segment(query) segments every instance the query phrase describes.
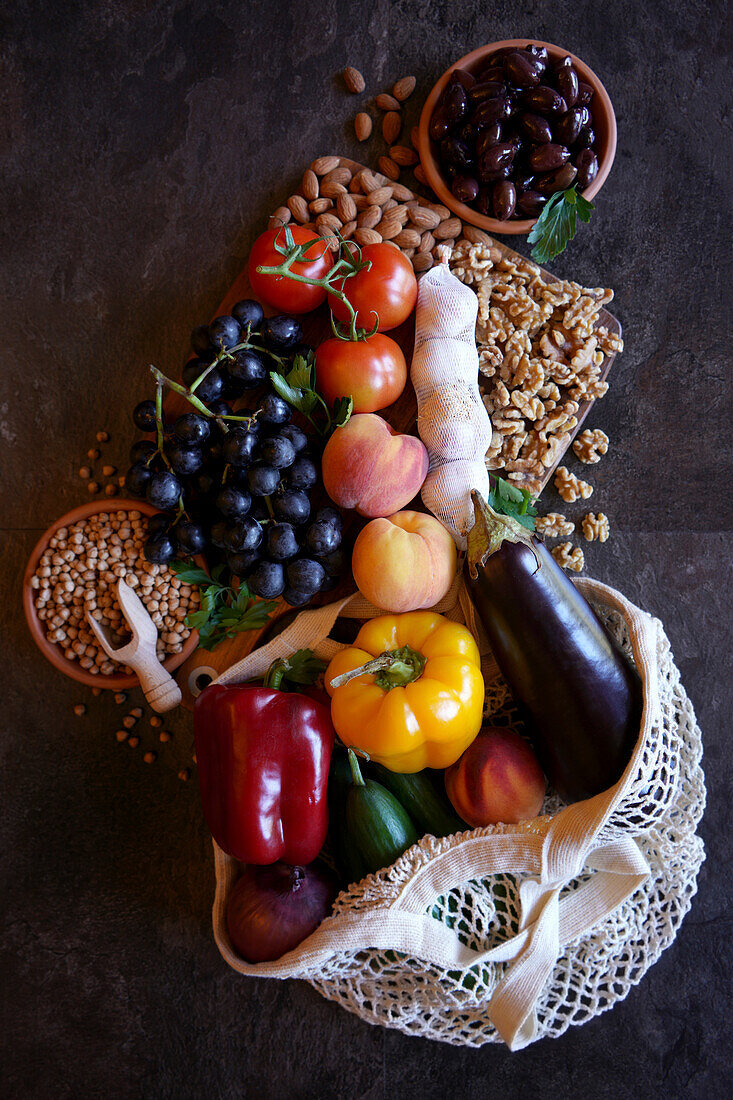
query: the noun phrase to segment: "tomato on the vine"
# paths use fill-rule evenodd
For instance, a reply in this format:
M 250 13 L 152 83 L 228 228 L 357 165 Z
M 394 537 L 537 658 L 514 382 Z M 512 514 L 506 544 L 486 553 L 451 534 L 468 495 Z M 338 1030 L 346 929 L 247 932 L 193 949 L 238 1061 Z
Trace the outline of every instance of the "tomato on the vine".
M 361 250 L 361 259 L 371 261 L 371 267 L 360 271 L 350 278 L 334 281 L 334 289 L 342 290 L 357 313 L 357 326 L 370 331 L 374 326 L 376 313 L 379 318 L 378 331 L 383 332 L 392 329 L 404 322 L 414 309 L 417 297 L 417 282 L 412 265 L 399 249 L 387 242 L 365 245 Z M 333 295 L 329 295 L 329 304 L 335 316 L 339 321 L 350 324 L 351 316 L 347 306 Z
M 354 342 L 333 338 L 321 343 L 316 352 L 316 386 L 330 406 L 337 398 L 350 395 L 353 399 L 353 413 L 369 413 L 383 409 L 398 399 L 407 382 L 407 369 L 405 357 L 399 345 L 388 336 L 377 333 L 367 339 Z
M 287 249 L 286 232 L 284 228 L 277 230 L 268 230 L 258 237 L 251 250 L 248 266 L 249 281 L 253 292 L 263 303 L 288 314 L 298 314 L 312 311 L 325 300 L 326 292 L 325 287 L 305 284 L 284 276 L 257 272 L 257 266 L 273 267 L 282 265 L 285 257 L 274 245 Z M 333 256 L 327 244 L 315 232 L 300 225 L 288 226 L 296 245 L 305 245 L 310 241 L 317 242 L 304 251 L 304 260 L 294 262 L 289 269 L 295 274 L 321 280 L 333 266 Z

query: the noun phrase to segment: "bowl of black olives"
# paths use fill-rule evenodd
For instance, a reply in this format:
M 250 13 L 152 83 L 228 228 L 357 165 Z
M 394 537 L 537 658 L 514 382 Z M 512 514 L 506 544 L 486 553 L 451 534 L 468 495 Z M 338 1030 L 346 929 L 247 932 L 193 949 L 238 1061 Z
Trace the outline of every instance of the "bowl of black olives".
M 551 195 L 574 186 L 587 200 L 597 194 L 609 173 L 615 155 L 617 135 L 615 115 L 609 96 L 596 74 L 576 56 L 551 43 L 521 39 L 496 42 L 476 50 L 455 62 L 438 81 L 425 102 L 420 119 L 418 143 L 421 162 L 427 178 L 438 198 L 464 221 L 496 234 L 528 234 Z

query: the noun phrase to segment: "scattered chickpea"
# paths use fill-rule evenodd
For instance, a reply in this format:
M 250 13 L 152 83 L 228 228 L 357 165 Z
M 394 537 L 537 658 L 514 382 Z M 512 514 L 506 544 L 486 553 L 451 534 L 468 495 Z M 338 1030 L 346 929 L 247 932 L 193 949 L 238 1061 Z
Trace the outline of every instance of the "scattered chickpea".
M 87 456 L 91 461 L 95 461 L 99 459 L 100 455 L 100 451 L 96 448 L 92 448 L 87 452 Z
M 86 466 L 82 466 L 79 470 L 79 477 L 85 480 L 91 478 L 91 472 L 90 468 Z
M 104 491 L 106 496 L 113 497 L 117 494 L 118 490 L 117 486 L 109 482 L 105 487 Z
M 117 704 L 122 704 L 126 701 L 127 697 L 126 693 L 119 692 L 114 694 L 114 702 Z
M 97 442 L 102 443 L 108 442 L 110 437 L 107 431 L 102 430 L 97 432 L 96 437 Z
M 135 707 L 130 711 L 130 715 L 136 719 L 140 719 L 143 715 L 143 709 L 139 707 Z
M 102 691 L 102 689 L 98 687 L 93 687 L 91 690 L 93 696 L 97 696 L 101 695 Z
M 150 718 L 150 725 L 154 728 L 158 728 L 162 726 L 163 722 L 162 718 L 156 715 L 155 715 Z
M 74 714 L 79 717 L 84 716 L 87 709 L 85 704 L 78 704 L 74 706 Z M 83 657 L 83 653 L 79 655 Z
M 128 745 L 132 748 L 136 748 L 139 743 L 139 737 L 135 736 L 130 736 L 127 741 Z
M 128 715 L 122 719 L 122 725 L 129 730 L 133 728 L 136 724 L 136 719 L 130 715 Z
M 97 494 L 100 490 L 99 484 L 95 481 L 89 481 L 87 486 L 88 492 L 92 495 Z
M 160 742 L 164 743 L 168 743 L 171 739 L 171 734 L 165 730 L 161 730 L 159 737 Z
M 187 781 L 190 777 L 190 768 L 185 768 L 178 772 L 178 776 L 179 780 L 183 781 Z
M 115 735 L 117 741 L 121 743 L 127 740 L 129 736 L 127 730 L 123 729 L 117 730 Z
M 116 467 L 113 465 L 104 465 L 102 471 L 102 472 L 105 477 L 111 477 L 115 475 L 117 471 Z

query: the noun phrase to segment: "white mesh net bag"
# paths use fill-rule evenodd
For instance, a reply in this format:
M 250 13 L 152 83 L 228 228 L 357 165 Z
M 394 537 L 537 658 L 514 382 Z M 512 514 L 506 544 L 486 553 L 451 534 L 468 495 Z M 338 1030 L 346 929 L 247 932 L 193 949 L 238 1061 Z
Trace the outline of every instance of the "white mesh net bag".
M 226 901 L 239 872 L 238 864 L 214 845 L 216 880 L 213 922 L 216 941 L 225 960 L 240 973 L 253 976 L 304 979 L 327 997 L 369 1022 L 449 1043 L 472 1046 L 501 1041 L 517 1050 L 542 1037 L 558 1037 L 572 1024 L 581 1024 L 622 1000 L 673 939 L 694 895 L 704 850 L 696 831 L 705 803 L 700 732 L 661 624 L 610 588 L 587 578 L 576 582 L 640 672 L 644 691 L 642 722 L 634 754 L 618 784 L 593 799 L 567 806 L 550 794 L 540 817 L 526 824 L 478 829 L 441 839 L 426 836 L 392 865 L 341 892 L 330 917 L 296 949 L 273 963 L 250 965 L 237 956 L 226 932 Z M 218 682 L 236 682 L 262 675 L 273 660 L 308 645 L 328 659 L 340 646 L 326 636 L 340 614 L 364 620 L 379 613 L 359 596 L 325 608 L 303 611 L 281 635 L 224 673 Z M 470 626 L 485 656 L 487 647 L 463 584 L 459 580 L 437 610 Z M 496 723 L 511 717 L 507 685 L 498 680 L 487 683 L 487 715 Z
M 452 275 L 446 264 L 440 264 L 421 277 L 418 291 L 414 351 L 411 368 L 411 379 L 418 402 L 417 430 L 429 453 L 430 465 L 421 493 L 424 504 L 452 533 L 461 547 L 465 549 L 465 536 L 473 522 L 473 508 L 470 498 L 471 486 L 488 499 L 490 488 L 484 458 L 492 437 L 491 421 L 480 396 L 478 385 L 478 357 L 475 334 L 478 300 L 475 292 Z

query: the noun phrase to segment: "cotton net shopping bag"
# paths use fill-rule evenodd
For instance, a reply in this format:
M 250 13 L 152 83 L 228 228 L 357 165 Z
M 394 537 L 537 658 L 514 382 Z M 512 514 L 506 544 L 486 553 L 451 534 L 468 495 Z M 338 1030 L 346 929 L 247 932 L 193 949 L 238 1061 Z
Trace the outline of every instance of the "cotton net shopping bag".
M 588 579 L 575 582 L 640 672 L 645 692 L 641 728 L 632 758 L 618 784 L 594 798 L 566 807 L 551 793 L 539 818 L 526 823 L 471 830 L 442 839 L 426 836 L 389 867 L 348 887 L 337 898 L 333 912 L 304 943 L 275 962 L 251 965 L 238 957 L 226 933 L 226 901 L 239 872 L 237 862 L 214 845 L 216 881 L 213 921 L 216 942 L 225 960 L 243 975 L 301 979 L 368 1022 L 459 1045 L 477 1046 L 502 1040 L 514 1051 L 544 1036 L 557 1036 L 609 1008 L 628 993 L 672 940 L 690 905 L 705 850 L 695 831 L 705 804 L 700 732 L 661 624 L 606 585 Z M 338 616 L 366 619 L 380 613 L 359 597 L 300 613 L 287 630 L 220 676 L 218 683 L 232 683 L 262 676 L 273 660 L 308 646 L 328 660 L 341 646 L 327 636 Z M 435 609 L 470 627 L 489 668 L 488 646 L 461 580 Z M 487 682 L 487 717 L 493 721 L 509 706 L 508 688 L 500 679 Z

